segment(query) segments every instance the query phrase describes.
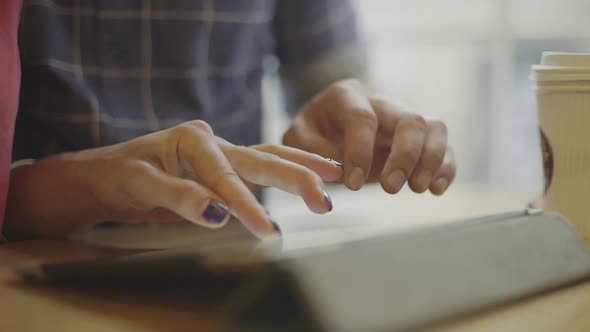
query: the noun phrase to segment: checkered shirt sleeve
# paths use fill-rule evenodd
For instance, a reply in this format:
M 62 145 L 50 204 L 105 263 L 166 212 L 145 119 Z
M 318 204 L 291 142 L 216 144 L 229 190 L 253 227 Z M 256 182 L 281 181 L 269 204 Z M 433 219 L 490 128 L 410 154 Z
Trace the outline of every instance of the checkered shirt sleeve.
M 368 73 L 368 67 L 364 35 L 353 0 L 285 0 L 279 1 L 275 23 L 277 34 L 277 54 L 280 60 L 283 85 L 288 99 L 288 110 L 293 113 L 307 100 L 331 83 L 341 79 L 348 78 L 367 79 Z

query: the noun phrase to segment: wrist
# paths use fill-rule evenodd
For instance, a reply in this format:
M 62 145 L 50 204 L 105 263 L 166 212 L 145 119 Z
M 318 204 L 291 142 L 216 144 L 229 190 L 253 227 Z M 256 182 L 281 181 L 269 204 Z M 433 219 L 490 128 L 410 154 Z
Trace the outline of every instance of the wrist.
M 98 195 L 95 187 L 97 183 L 106 180 L 101 177 L 99 170 L 103 165 L 98 157 L 101 153 L 95 153 L 105 148 L 98 148 L 77 152 L 67 153 L 56 156 L 54 160 L 47 160 L 53 163 L 52 167 L 57 167 L 62 168 L 61 172 L 67 180 L 65 189 L 70 189 L 73 202 L 79 206 L 73 209 L 73 214 L 79 217 L 78 223 L 82 226 L 87 225 L 92 225 L 102 221 L 107 221 L 111 217 Z
M 102 213 L 98 207 L 90 189 L 89 182 L 90 177 L 88 163 L 79 153 L 65 153 L 41 160 L 32 165 L 25 165 L 12 170 L 8 200 L 5 229 L 6 236 L 12 239 L 17 238 L 46 237 L 62 237 L 79 228 L 93 224 L 100 220 Z

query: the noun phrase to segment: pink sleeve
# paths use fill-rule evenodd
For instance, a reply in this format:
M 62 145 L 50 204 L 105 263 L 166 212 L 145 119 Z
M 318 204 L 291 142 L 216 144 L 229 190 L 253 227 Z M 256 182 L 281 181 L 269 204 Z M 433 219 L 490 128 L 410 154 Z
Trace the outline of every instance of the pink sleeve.
M 18 104 L 20 81 L 20 67 L 18 47 L 18 27 L 22 0 L 0 0 L 0 232 L 4 220 L 9 182 L 14 125 L 18 108 Z

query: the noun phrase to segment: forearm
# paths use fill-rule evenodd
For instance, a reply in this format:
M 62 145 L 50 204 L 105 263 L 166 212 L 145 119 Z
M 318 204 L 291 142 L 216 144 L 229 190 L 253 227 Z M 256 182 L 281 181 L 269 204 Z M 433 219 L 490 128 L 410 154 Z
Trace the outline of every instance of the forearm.
M 66 235 L 76 229 L 100 221 L 103 213 L 87 184 L 89 175 L 85 162 L 79 153 L 68 153 L 59 155 L 42 160 L 33 165 L 18 167 L 11 172 L 11 178 L 5 222 L 3 232 L 8 239 L 16 239 L 40 237 L 58 237 Z

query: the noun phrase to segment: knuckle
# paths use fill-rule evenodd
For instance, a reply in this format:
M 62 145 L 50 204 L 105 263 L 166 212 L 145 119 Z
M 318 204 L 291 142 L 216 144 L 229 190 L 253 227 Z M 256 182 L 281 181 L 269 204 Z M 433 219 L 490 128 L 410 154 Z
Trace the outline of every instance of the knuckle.
M 348 93 L 349 89 L 343 84 L 339 82 L 328 87 L 327 91 L 326 89 L 326 94 L 330 96 L 333 96 L 338 97 L 347 93 Z
M 263 144 L 258 147 L 257 150 L 262 152 L 263 153 L 270 154 L 274 157 L 277 157 L 276 154 L 281 148 L 279 145 L 275 144 Z M 269 156 L 269 158 L 273 158 L 271 157 Z
M 192 135 L 194 135 L 195 131 L 195 128 L 186 123 L 182 124 L 181 124 L 173 128 L 173 131 L 177 136 L 182 137 Z
M 185 126 L 192 129 L 192 130 L 196 129 L 201 132 L 207 134 L 213 134 L 213 131 L 209 124 L 202 120 L 192 120 L 180 125 L 180 127 Z
M 426 130 L 427 126 L 427 123 L 423 116 L 422 116 L 418 114 L 410 114 L 408 117 L 408 122 L 412 124 L 414 126 L 423 130 Z
M 362 86 L 360 82 L 356 79 L 344 79 L 333 84 L 327 89 L 328 93 L 332 93 L 338 95 L 340 95 L 348 93 L 352 91 L 358 91 Z
M 368 125 L 372 127 L 377 127 L 378 123 L 377 115 L 373 112 L 370 110 L 363 108 L 356 108 L 352 110 L 352 116 L 354 121 L 357 121 L 365 125 Z
M 277 162 L 283 160 L 277 155 L 272 153 L 272 151 L 266 151 L 268 152 L 263 152 L 261 155 L 261 159 L 265 162 L 274 163 L 272 162 Z
M 350 89 L 358 90 L 358 89 L 362 88 L 362 84 L 361 83 L 358 79 L 352 78 L 347 78 L 349 79 L 344 79 L 337 83 L 338 84 L 342 85 Z
M 131 176 L 139 177 L 141 176 L 152 175 L 154 171 L 154 169 L 151 164 L 150 164 L 146 161 L 132 161 L 134 162 L 129 162 L 125 165 L 123 166 L 127 167 L 130 172 Z
M 234 145 L 230 143 L 226 147 L 225 145 L 225 150 L 229 152 L 230 153 L 235 153 L 239 154 L 243 156 L 249 156 L 252 150 L 250 147 L 243 146 L 241 145 Z M 230 155 L 226 152 L 225 151 L 227 157 L 228 156 Z
M 297 177 L 298 177 L 298 182 L 299 182 L 301 186 L 308 187 L 322 186 L 323 182 L 319 175 L 318 175 L 312 171 L 301 166 L 298 170 L 299 173 Z
M 232 187 L 238 184 L 242 183 L 242 181 L 240 177 L 232 170 L 224 170 L 216 175 L 213 179 L 212 184 L 213 187 L 218 189 L 223 188 L 227 186 Z
M 181 195 L 186 195 L 186 194 L 194 192 L 196 189 L 197 184 L 195 182 L 191 181 L 182 181 L 178 186 L 178 194 Z
M 421 153 L 421 151 L 415 148 L 409 147 L 407 147 L 403 149 L 400 149 L 398 153 L 398 157 L 402 163 L 402 164 L 406 164 L 410 163 L 414 164 L 419 160 Z
M 254 159 L 253 164 L 257 169 L 262 170 L 267 170 L 269 171 L 273 169 L 279 169 L 284 168 L 284 164 L 282 158 L 274 154 L 267 152 L 262 152 L 260 151 L 253 155 Z

